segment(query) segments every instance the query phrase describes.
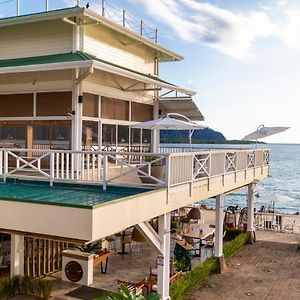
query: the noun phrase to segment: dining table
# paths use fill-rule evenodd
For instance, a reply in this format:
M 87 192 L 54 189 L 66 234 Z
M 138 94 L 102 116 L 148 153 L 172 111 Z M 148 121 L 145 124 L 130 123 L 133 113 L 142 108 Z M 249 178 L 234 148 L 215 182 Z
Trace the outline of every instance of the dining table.
M 203 242 L 202 241 L 204 240 L 215 233 L 215 228 L 208 225 L 198 224 L 192 224 L 194 225 L 190 225 L 187 231 L 183 233 L 183 237 L 186 237 L 191 238 L 197 240 L 199 240 L 199 255 L 201 258 L 201 247 L 203 246 Z

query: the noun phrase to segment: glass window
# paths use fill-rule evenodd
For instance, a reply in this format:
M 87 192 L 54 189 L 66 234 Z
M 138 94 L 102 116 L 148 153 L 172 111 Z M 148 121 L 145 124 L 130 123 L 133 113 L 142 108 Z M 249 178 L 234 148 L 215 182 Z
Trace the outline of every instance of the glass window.
M 83 121 L 82 132 L 82 143 L 83 149 L 88 150 L 98 150 L 98 122 Z
M 107 119 L 125 120 L 129 120 L 129 103 L 128 101 L 111 98 L 105 97 L 101 97 L 101 117 Z
M 97 95 L 85 93 L 83 95 L 83 116 L 92 117 L 98 118 L 99 104 L 99 96 Z
M 38 125 L 34 125 L 33 130 L 33 145 L 34 149 L 64 149 L 66 150 L 71 149 L 71 124 L 58 124 L 55 122 L 51 123 Z
M 116 144 L 116 125 L 107 124 L 103 124 L 102 129 L 102 145 L 105 146 L 115 146 Z
M 151 143 L 151 130 L 145 129 L 143 129 L 142 132 L 142 144 L 145 145 L 150 145 Z
M 11 95 L 0 95 L 0 106 L 1 108 L 0 113 L 0 117 L 20 117 L 33 116 L 33 94 L 13 94 Z
M 70 92 L 49 92 L 47 93 L 37 93 L 37 95 L 36 112 L 37 116 L 65 116 L 72 111 L 72 93 Z
M 131 104 L 131 120 L 134 121 L 141 122 L 151 120 L 153 119 L 153 107 L 154 106 L 145 104 L 133 102 Z
M 118 145 L 128 145 L 129 143 L 129 127 L 127 126 L 118 125 Z
M 0 125 L 0 147 L 5 147 L 7 148 L 12 147 L 16 147 L 25 148 L 26 142 L 25 137 L 26 139 L 26 130 L 25 126 L 21 126 L 7 125 L 4 126 Z

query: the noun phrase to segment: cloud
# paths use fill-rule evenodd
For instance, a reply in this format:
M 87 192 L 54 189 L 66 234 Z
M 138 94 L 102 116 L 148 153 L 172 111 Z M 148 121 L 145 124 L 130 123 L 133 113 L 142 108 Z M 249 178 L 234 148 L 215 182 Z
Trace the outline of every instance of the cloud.
M 224 9 L 210 3 L 191 0 L 154 0 L 150 1 L 138 0 L 128 0 L 142 7 L 147 14 L 158 21 L 163 23 L 172 29 L 181 40 L 188 42 L 201 44 L 215 49 L 226 55 L 236 59 L 242 59 L 251 56 L 252 46 L 258 38 L 276 37 L 282 41 L 286 46 L 296 49 L 300 49 L 300 10 L 289 9 L 288 0 L 274 0 L 260 9 L 255 11 L 234 12 L 227 9 Z

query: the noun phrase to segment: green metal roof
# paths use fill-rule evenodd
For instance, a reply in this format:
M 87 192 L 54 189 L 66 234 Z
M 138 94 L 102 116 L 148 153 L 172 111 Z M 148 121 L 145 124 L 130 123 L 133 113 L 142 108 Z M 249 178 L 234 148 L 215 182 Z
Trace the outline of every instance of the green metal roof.
M 79 52 L 75 52 L 77 53 L 71 53 L 59 54 L 42 56 L 34 57 L 18 58 L 14 59 L 0 60 L 0 68 L 12 67 L 27 66 L 35 65 L 48 64 L 56 63 L 73 62 L 84 61 L 89 60 L 91 59 L 87 57 Z
M 89 54 L 82 52 L 78 51 L 75 53 L 69 53 L 50 55 L 33 57 L 19 58 L 14 59 L 0 60 L 0 68 L 30 66 L 46 64 L 61 63 L 71 62 L 90 61 L 97 61 L 108 65 L 140 75 L 166 84 L 172 85 L 172 84 L 152 75 L 139 72 L 119 65 L 100 59 Z
M 47 182 L 40 182 L 13 180 L 8 180 L 8 183 L 0 182 L 0 201 L 5 200 L 22 202 L 39 204 L 43 204 L 59 206 L 65 206 L 91 209 L 99 205 L 107 203 L 114 200 L 136 195 L 149 191 L 145 189 L 122 187 L 116 187 L 108 186 L 106 191 L 104 191 L 101 186 L 82 185 L 74 184 L 67 184 L 57 183 L 51 188 Z

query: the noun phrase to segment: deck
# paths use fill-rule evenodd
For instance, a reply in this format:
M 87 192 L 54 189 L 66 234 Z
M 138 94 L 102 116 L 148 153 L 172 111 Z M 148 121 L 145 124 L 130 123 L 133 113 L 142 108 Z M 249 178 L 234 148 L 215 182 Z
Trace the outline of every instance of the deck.
M 59 150 L 0 149 L 0 177 L 6 184 L 0 183 L 0 200 L 1 204 L 0 221 L 0 229 L 21 234 L 33 233 L 85 242 L 94 241 L 156 217 L 184 206 L 222 194 L 229 193 L 247 185 L 254 181 L 266 178 L 269 173 L 269 151 L 262 149 L 236 150 L 231 149 L 227 150 L 173 153 L 164 154 L 158 153 L 75 151 Z M 44 181 L 37 185 L 36 181 Z M 11 182 L 16 179 L 17 183 Z

